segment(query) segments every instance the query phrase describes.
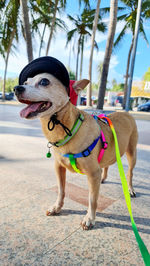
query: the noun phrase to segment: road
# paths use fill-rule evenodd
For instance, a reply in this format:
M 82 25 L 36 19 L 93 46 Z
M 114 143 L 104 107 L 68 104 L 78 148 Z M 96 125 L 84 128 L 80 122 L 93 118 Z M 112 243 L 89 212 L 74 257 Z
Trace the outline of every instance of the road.
M 38 119 L 32 120 L 28 120 L 22 119 L 19 115 L 19 113 L 22 107 L 22 105 L 10 105 L 0 104 L 0 121 L 1 133 L 6 134 L 4 133 L 11 134 L 18 134 L 28 136 L 42 137 L 43 135 L 41 129 L 40 122 Z M 140 120 L 136 120 L 137 126 L 138 127 L 139 139 L 138 143 L 141 144 L 150 145 L 150 136 L 149 138 L 150 130 L 150 118 L 149 121 Z

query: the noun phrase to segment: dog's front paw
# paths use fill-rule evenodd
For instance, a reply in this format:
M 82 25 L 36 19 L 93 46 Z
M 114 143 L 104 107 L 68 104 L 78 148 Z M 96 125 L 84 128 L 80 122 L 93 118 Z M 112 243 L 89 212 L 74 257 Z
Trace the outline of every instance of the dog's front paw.
M 56 205 L 52 206 L 51 206 L 49 210 L 46 211 L 46 215 L 49 216 L 55 215 L 60 213 L 61 209 L 61 207 Z
M 129 192 L 131 197 L 136 197 L 136 193 L 133 188 L 131 189 L 130 187 Z
M 81 225 L 83 229 L 84 230 L 89 230 L 93 228 L 95 224 L 95 220 L 90 218 L 88 214 L 84 217 L 84 218 L 82 222 L 81 221 Z

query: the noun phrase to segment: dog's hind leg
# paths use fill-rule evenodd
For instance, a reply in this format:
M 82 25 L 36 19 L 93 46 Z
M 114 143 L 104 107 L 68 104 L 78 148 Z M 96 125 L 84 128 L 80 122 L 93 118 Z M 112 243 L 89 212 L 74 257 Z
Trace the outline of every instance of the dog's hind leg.
M 132 182 L 133 174 L 133 170 L 135 166 L 136 162 L 136 153 L 137 137 L 137 132 L 134 132 L 136 133 L 131 135 L 133 136 L 131 136 L 127 151 L 126 150 L 126 154 L 129 166 L 128 167 L 128 171 L 127 176 L 128 186 L 131 197 L 136 197 L 136 194 L 133 188 Z
M 65 191 L 66 174 L 66 168 L 65 168 L 62 166 L 55 160 L 55 167 L 57 178 L 58 190 L 58 194 L 57 199 L 54 205 L 50 207 L 48 211 L 46 213 L 48 216 L 58 214 L 60 211 L 64 203 Z
M 103 168 L 102 176 L 101 183 L 104 183 L 107 177 L 108 169 L 108 167 L 104 167 L 106 168 Z
M 126 153 L 128 161 L 128 165 L 129 164 L 127 176 L 128 186 L 131 197 L 136 197 L 136 194 L 133 188 L 132 182 L 133 174 L 133 170 L 135 166 L 136 162 L 136 152 L 135 150 L 132 154 L 130 151 L 127 151 Z
M 98 169 L 94 174 L 86 176 L 88 177 L 89 193 L 89 205 L 88 210 L 86 215 L 81 223 L 83 230 L 88 230 L 92 228 L 95 224 L 95 220 L 97 204 L 97 201 L 99 193 L 100 184 L 101 180 L 101 173 L 102 171 L 99 167 Z

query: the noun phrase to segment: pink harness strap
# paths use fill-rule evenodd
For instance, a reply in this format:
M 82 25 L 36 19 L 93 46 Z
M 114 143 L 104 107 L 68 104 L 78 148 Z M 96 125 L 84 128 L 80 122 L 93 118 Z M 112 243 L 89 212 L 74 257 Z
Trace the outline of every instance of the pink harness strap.
M 107 149 L 108 143 L 107 143 L 103 132 L 101 129 L 101 139 L 102 147 L 99 153 L 98 160 L 99 164 L 100 162 L 101 161 L 104 154 L 105 149 Z M 101 114 L 97 116 L 100 118 L 105 118 L 105 115 Z
M 107 149 L 108 143 L 107 143 L 103 132 L 101 129 L 101 137 L 102 147 L 99 153 L 98 160 L 99 164 L 103 156 L 105 149 Z

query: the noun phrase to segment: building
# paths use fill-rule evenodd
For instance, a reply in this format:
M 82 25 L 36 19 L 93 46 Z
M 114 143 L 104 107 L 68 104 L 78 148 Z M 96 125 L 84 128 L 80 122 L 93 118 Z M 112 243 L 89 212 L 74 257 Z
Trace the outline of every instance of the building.
M 134 103 L 133 105 L 134 107 L 139 105 L 140 104 L 144 103 L 150 100 L 150 82 L 144 81 L 139 81 L 135 82 L 135 80 L 132 85 L 131 96 L 133 99 L 134 97 Z

